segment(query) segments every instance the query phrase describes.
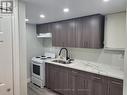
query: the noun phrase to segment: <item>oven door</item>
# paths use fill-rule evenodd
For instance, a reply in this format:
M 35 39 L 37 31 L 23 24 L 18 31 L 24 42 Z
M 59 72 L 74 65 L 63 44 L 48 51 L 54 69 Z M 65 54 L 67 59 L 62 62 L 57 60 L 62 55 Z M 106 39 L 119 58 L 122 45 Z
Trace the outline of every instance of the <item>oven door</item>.
M 40 63 L 32 62 L 32 76 L 42 80 L 42 71 L 41 73 L 42 69 L 42 64 Z

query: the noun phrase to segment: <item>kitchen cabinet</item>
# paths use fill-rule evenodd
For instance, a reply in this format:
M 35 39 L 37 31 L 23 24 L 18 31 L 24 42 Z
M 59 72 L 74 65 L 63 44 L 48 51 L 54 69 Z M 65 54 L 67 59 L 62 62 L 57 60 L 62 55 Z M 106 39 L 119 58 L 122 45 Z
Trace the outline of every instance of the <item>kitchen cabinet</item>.
M 109 95 L 123 95 L 123 81 L 117 79 L 111 78 L 109 82 Z
M 76 92 L 76 95 L 91 95 L 91 85 L 92 87 L 91 82 L 92 84 L 91 78 L 91 74 L 79 71 L 78 71 L 76 79 L 76 90 L 75 88 Z
M 85 48 L 103 48 L 104 34 L 104 16 L 100 15 L 92 15 L 94 16 L 82 17 L 84 18 L 75 19 L 76 27 L 76 47 Z
M 66 46 L 69 47 L 76 47 L 76 39 L 75 26 L 75 21 L 73 20 L 67 20 L 69 21 L 65 21 L 65 27 L 64 28 L 67 34 L 67 38 L 66 36 L 67 40 L 67 41 L 66 44 L 67 42 Z
M 68 95 L 76 95 L 76 73 L 78 72 L 74 72 L 70 71 L 69 74 L 68 78 L 69 82 L 68 87 Z
M 51 33 L 51 24 L 47 23 L 48 24 L 37 24 L 36 26 L 36 30 L 38 35 L 41 33 Z
M 55 91 L 64 95 L 68 95 L 68 93 L 72 90 L 70 89 L 69 88 L 69 84 L 70 83 L 72 82 L 71 79 L 69 83 L 69 81 L 68 78 L 69 74 L 69 70 L 66 70 L 66 68 L 63 69 L 62 67 L 60 68 L 54 65 L 46 65 L 46 87 Z
M 61 47 L 65 44 L 62 43 L 64 43 L 62 37 L 63 37 L 62 32 L 62 28 L 61 24 L 57 22 L 58 23 L 52 23 L 51 27 L 52 33 L 52 45 L 54 46 Z
M 59 72 L 60 74 L 59 79 L 60 77 L 59 83 L 60 81 L 59 93 L 63 94 L 64 95 L 68 95 L 69 89 L 68 87 L 69 83 L 68 77 L 69 75 L 69 70 L 66 68 L 62 69 L 64 68 L 60 68 Z
M 104 39 L 104 17 L 100 15 L 96 15 L 94 16 L 86 17 L 84 22 L 86 27 L 85 29 L 86 33 L 85 33 L 87 36 L 87 40 L 83 40 L 86 41 L 85 45 L 86 43 L 86 47 L 91 48 L 103 48 L 104 44 L 103 45 Z
M 68 20 L 60 21 L 52 23 L 44 24 L 37 25 L 37 33 L 43 33 L 47 32 L 47 31 L 52 33 L 52 45 L 58 47 L 68 47 L 85 48 L 94 48 L 98 49 L 99 48 L 103 48 L 104 34 L 104 16 L 99 14 L 95 15 L 89 16 L 84 17 L 76 18 Z
M 121 13 L 110 14 L 106 16 L 105 25 L 105 47 L 106 49 L 115 50 L 124 50 L 126 46 L 125 47 L 126 43 L 126 13 L 124 12 L 119 12 Z
M 56 71 L 58 71 L 56 67 L 51 65 L 47 66 L 46 67 L 46 80 L 47 88 L 49 88 L 55 91 L 57 88 L 56 89 L 57 85 L 58 84 L 59 84 L 57 80 L 56 82 L 57 79 L 60 80 L 56 76 L 58 75 L 59 76 L 59 72 Z
M 50 64 L 51 63 L 46 63 L 46 87 L 63 95 L 122 95 L 123 93 L 123 81 L 118 79 L 108 77 L 91 73 L 86 72 L 78 70 L 68 68 L 56 65 Z
M 76 37 L 75 30 L 75 24 L 73 20 L 69 20 L 67 21 L 63 21 L 55 23 L 52 23 L 52 29 L 53 33 L 52 31 L 53 35 L 52 38 L 52 42 L 53 46 L 66 47 L 75 47 L 75 35 Z
M 76 40 L 76 47 L 79 48 L 83 48 L 84 46 L 82 37 L 83 38 L 86 38 L 84 34 L 84 37 L 83 37 L 82 32 L 83 34 L 83 22 L 82 18 L 77 18 L 79 19 L 75 19 L 75 26 Z
M 108 92 L 109 91 L 108 88 L 108 78 L 97 75 L 93 75 L 92 78 L 92 94 L 90 95 L 109 95 Z

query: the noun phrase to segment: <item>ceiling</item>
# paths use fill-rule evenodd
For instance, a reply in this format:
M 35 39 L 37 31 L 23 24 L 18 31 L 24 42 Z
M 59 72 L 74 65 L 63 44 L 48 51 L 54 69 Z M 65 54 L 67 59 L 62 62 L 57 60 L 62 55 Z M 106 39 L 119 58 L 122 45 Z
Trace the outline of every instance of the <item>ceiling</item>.
M 94 14 L 100 13 L 103 14 L 107 14 L 119 12 L 127 10 L 126 9 L 126 0 L 110 0 L 109 2 L 105 2 L 102 0 L 24 0 L 26 4 L 26 18 L 30 19 L 29 20 L 27 23 L 37 24 L 44 23 L 52 22 L 62 20 L 69 19 L 71 18 L 84 16 Z M 63 12 L 63 8 L 69 8 L 70 10 L 70 12 L 69 13 L 65 13 Z M 40 14 L 44 14 L 46 17 L 44 19 L 40 18 Z

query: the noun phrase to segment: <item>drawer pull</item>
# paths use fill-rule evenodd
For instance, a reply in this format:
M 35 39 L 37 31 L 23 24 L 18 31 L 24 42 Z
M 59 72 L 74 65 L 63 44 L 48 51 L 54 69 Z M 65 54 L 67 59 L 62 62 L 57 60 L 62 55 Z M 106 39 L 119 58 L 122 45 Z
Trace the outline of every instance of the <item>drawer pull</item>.
M 118 82 L 112 81 L 112 83 L 118 85 L 122 85 L 122 84 Z
M 100 79 L 102 78 L 96 77 L 92 77 L 95 79 L 101 80 Z
M 79 72 L 72 71 L 72 73 L 78 74 L 77 73 Z
M 4 83 L 0 83 L 0 87 L 4 86 L 5 84 Z

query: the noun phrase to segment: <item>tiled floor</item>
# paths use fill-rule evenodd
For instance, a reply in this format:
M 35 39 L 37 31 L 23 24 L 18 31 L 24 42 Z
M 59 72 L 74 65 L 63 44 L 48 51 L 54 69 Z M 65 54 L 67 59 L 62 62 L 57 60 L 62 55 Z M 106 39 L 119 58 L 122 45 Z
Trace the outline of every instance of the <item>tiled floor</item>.
M 42 89 L 36 86 L 31 83 L 29 83 L 28 86 L 28 95 L 59 95 L 53 92 L 48 89 L 44 88 Z

